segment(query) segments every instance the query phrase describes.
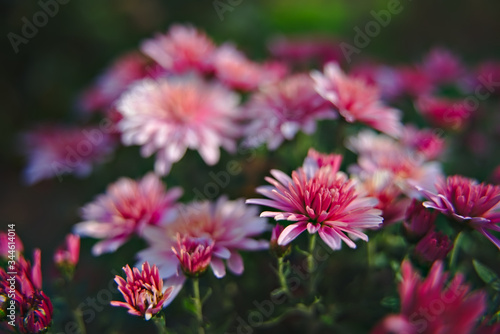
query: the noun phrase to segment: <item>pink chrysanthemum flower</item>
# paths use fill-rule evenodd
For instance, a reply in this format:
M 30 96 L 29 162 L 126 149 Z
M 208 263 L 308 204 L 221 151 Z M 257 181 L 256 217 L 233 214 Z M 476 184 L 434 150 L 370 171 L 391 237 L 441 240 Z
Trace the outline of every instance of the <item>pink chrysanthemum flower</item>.
M 231 44 L 224 44 L 217 49 L 214 56 L 214 67 L 216 76 L 221 82 L 227 86 L 237 90 L 250 91 L 255 89 L 262 85 L 277 81 L 285 74 L 281 67 L 272 66 L 267 68 L 263 65 L 254 62 L 248 59 L 243 53 L 239 51 Z
M 422 188 L 418 188 L 428 200 L 422 204 L 427 208 L 431 208 L 437 210 L 458 222 L 473 229 L 477 230 L 495 244 L 500 250 L 500 240 L 493 235 L 492 231 L 500 232 L 500 186 L 496 186 L 484 183 L 478 184 L 475 180 L 458 175 L 447 177 L 446 181 L 442 180 L 436 184 L 437 193 L 431 192 Z
M 431 122 L 434 126 L 457 131 L 463 129 L 471 116 L 471 113 L 463 101 L 459 100 L 452 100 L 444 98 L 440 98 L 429 96 L 420 96 L 416 102 L 415 105 L 418 111 Z
M 225 197 L 221 197 L 215 202 L 204 201 L 200 202 L 194 202 L 178 209 L 178 215 L 174 220 L 158 227 L 148 227 L 145 231 L 144 236 L 150 246 L 138 254 L 140 261 L 149 261 L 157 264 L 162 277 L 167 278 L 175 275 L 178 271 L 179 261 L 171 247 L 177 246 L 177 234 L 182 238 L 205 238 L 213 241 L 212 256 L 210 265 L 216 277 L 220 278 L 226 275 L 226 270 L 223 260 L 225 260 L 229 269 L 236 274 L 241 274 L 244 269 L 242 258 L 238 250 L 258 250 L 268 248 L 268 242 L 251 238 L 265 232 L 268 228 L 264 219 L 258 218 L 256 208 L 247 207 L 242 200 L 230 201 Z
M 404 261 L 402 265 L 402 281 L 399 286 L 399 292 L 401 300 L 401 310 L 399 315 L 391 315 L 374 328 L 371 333 L 384 334 L 395 333 L 390 329 L 400 328 L 406 331 L 396 333 L 421 334 L 470 334 L 486 307 L 486 295 L 482 292 L 473 292 L 469 293 L 470 287 L 465 283 L 462 274 L 457 274 L 446 288 L 445 286 L 448 274 L 443 272 L 443 264 L 439 261 L 434 263 L 426 279 L 422 280 L 418 274 L 414 271 L 409 262 Z M 386 320 L 391 317 L 391 321 Z
M 458 56 L 446 49 L 441 47 L 436 47 L 430 51 L 425 57 L 423 61 L 422 68 L 432 80 L 435 83 L 441 84 L 444 83 L 454 83 L 466 73 L 465 68 Z
M 77 264 L 79 259 L 80 249 L 80 236 L 73 234 L 68 234 L 65 239 L 64 244 L 59 247 L 54 254 L 54 262 L 57 266 L 62 268 L 67 267 L 74 268 Z
M 179 233 L 177 236 L 177 245 L 172 247 L 173 252 L 179 260 L 182 271 L 187 277 L 196 277 L 204 273 L 210 264 L 212 256 L 213 246 L 213 240 L 206 238 L 196 238 L 188 236 L 181 237 Z
M 115 301 L 111 301 L 111 306 L 119 306 L 127 308 L 129 314 L 135 315 L 143 318 L 149 320 L 158 313 L 171 302 L 173 298 L 171 298 L 174 287 L 164 287 L 162 278 L 160 278 L 158 269 L 154 264 L 151 268 L 149 263 L 145 261 L 140 272 L 138 268 L 131 269 L 129 265 L 122 268 L 126 275 L 126 280 L 117 275 L 114 280 L 118 285 L 118 289 L 123 295 L 125 302 Z
M 414 252 L 415 255 L 418 260 L 424 263 L 431 264 L 438 260 L 444 260 L 453 247 L 453 243 L 448 236 L 438 231 L 431 231 L 423 238 L 417 243 Z
M 405 219 L 403 223 L 403 227 L 405 235 L 409 240 L 414 241 L 418 241 L 434 228 L 435 221 L 437 217 L 437 212 L 429 210 L 424 207 L 420 201 L 413 199 L 407 210 L 405 214 Z
M 429 95 L 435 91 L 436 87 L 432 79 L 427 72 L 425 72 L 422 68 L 413 66 L 405 66 L 397 68 L 398 77 L 400 81 L 402 92 L 405 93 L 411 97 L 416 98 L 423 95 Z
M 317 232 L 326 244 L 334 250 L 340 249 L 342 240 L 351 248 L 356 248 L 356 244 L 344 233 L 350 234 L 367 242 L 368 238 L 361 230 L 377 228 L 382 222 L 381 211 L 373 207 L 378 203 L 375 198 L 367 197 L 356 188 L 355 180 L 349 180 L 345 174 L 338 171 L 339 163 L 311 166 L 309 159 L 304 166 L 293 172 L 291 177 L 278 170 L 271 170 L 274 179 L 266 176 L 266 180 L 273 186 L 258 187 L 256 191 L 270 199 L 249 199 L 246 203 L 272 207 L 280 211 L 265 211 L 261 213 L 261 217 L 271 217 L 277 220 L 286 220 L 294 223 L 287 226 L 278 238 L 278 245 L 285 245 L 289 243 L 305 230 L 312 234 Z M 336 161 L 339 159 L 332 159 L 329 161 Z
M 398 142 L 387 136 L 375 133 L 369 130 L 361 131 L 358 135 L 348 139 L 347 146 L 350 150 L 358 154 L 358 160 L 357 165 L 349 166 L 349 171 L 363 179 L 378 172 L 386 171 L 391 174 L 392 182 L 400 188 L 403 193 L 410 197 L 417 197 L 421 195 L 413 188 L 417 185 L 427 189 L 434 189 L 435 182 L 442 176 L 440 164 L 436 162 L 428 162 L 423 155 L 408 149 L 403 146 Z
M 37 128 L 24 134 L 22 138 L 24 151 L 28 159 L 28 163 L 23 173 L 23 177 L 26 183 L 33 184 L 43 179 L 55 177 L 61 179 L 64 174 L 71 173 L 81 177 L 87 176 L 91 172 L 93 164 L 104 161 L 110 154 L 114 147 L 114 143 L 110 135 L 98 128 L 76 128 L 60 126 L 46 125 Z
M 404 126 L 403 134 L 401 138 L 401 143 L 408 148 L 417 152 L 423 155 L 426 160 L 433 160 L 439 158 L 443 154 L 445 147 L 445 142 L 443 138 L 439 136 L 437 132 L 430 129 L 418 129 L 411 125 Z
M 171 72 L 179 74 L 191 70 L 195 70 L 204 73 L 212 70 L 213 55 L 215 50 L 215 45 L 205 33 L 191 26 L 173 25 L 165 35 L 158 34 L 152 39 L 144 41 L 141 46 L 141 51 L 150 57 L 163 67 Z
M 108 109 L 114 102 L 127 88 L 131 84 L 135 81 L 146 77 L 152 75 L 154 66 L 148 67 L 148 60 L 144 56 L 137 52 L 131 52 L 123 55 L 116 60 L 96 81 L 92 86 L 85 90 L 79 100 L 79 105 L 81 109 L 88 112 Z
M 266 141 L 268 148 L 274 150 L 286 139 L 291 141 L 300 130 L 307 134 L 312 134 L 316 128 L 316 121 L 323 119 L 335 119 L 337 115 L 329 102 L 325 100 L 314 90 L 312 78 L 305 74 L 295 74 L 274 85 L 267 85 L 252 96 L 247 106 L 246 111 L 251 122 L 246 129 L 249 145 L 256 146 Z
M 238 110 L 239 96 L 219 85 L 207 83 L 196 77 L 177 79 L 143 80 L 122 96 L 117 105 L 117 109 L 124 116 L 118 125 L 122 133 L 122 140 L 125 145 L 141 145 L 141 155 L 148 156 L 157 151 L 155 171 L 162 175 L 167 174 L 170 170 L 172 164 L 180 160 L 188 148 L 194 149 L 198 151 L 206 163 L 212 165 L 218 162 L 220 154 L 219 150 L 221 146 L 230 151 L 235 151 L 235 140 L 240 134 L 240 129 L 236 121 Z
M 324 73 L 317 72 L 313 72 L 312 76 L 316 84 L 315 88 L 318 93 L 333 104 L 347 121 L 351 123 L 358 121 L 380 131 L 395 137 L 399 136 L 401 132 L 400 111 L 386 106 L 381 102 L 378 89 L 374 86 L 368 85 L 365 81 L 345 75 L 337 64 L 333 63 L 328 63 L 324 69 Z
M 167 191 L 159 178 L 154 173 L 149 173 L 138 181 L 127 178 L 122 178 L 109 186 L 106 193 L 98 196 L 95 200 L 82 208 L 82 217 L 84 221 L 76 225 L 74 229 L 77 234 L 106 240 L 97 243 L 92 249 L 93 255 L 99 255 L 106 252 L 112 252 L 122 245 L 134 234 L 141 235 L 144 228 L 149 225 L 158 225 L 162 219 L 172 213 L 177 200 L 182 194 L 182 189 L 174 188 Z
M 382 99 L 390 101 L 400 96 L 403 88 L 401 84 L 401 79 L 397 70 L 386 65 L 368 62 L 366 63 L 362 63 L 356 66 L 350 71 L 350 75 L 363 80 L 370 85 L 373 85 L 379 88 Z

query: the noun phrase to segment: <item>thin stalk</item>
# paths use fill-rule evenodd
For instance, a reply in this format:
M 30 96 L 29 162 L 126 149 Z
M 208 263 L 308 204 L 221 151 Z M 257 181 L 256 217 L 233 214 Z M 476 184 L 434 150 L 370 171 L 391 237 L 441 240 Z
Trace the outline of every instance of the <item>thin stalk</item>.
M 316 233 L 310 235 L 309 244 L 309 253 L 307 257 L 308 269 L 309 275 L 309 289 L 311 294 L 313 294 L 314 290 L 314 283 L 315 285 L 313 272 L 315 269 L 315 261 L 314 257 L 313 252 L 315 248 L 316 238 Z
M 196 314 L 198 322 L 198 333 L 201 334 L 205 334 L 205 331 L 203 326 L 204 322 L 203 323 L 202 305 L 199 288 L 199 280 L 198 278 L 194 278 L 192 279 L 193 283 L 194 302 L 195 304 Z
M 167 334 L 169 333 L 167 328 L 166 325 L 164 316 L 162 310 L 157 316 L 153 317 L 153 321 L 157 329 L 158 333 L 159 334 Z
M 291 297 L 291 294 L 289 290 L 284 272 L 285 263 L 284 258 L 285 257 L 279 257 L 278 260 L 278 274 L 280 282 L 281 287 L 284 293 L 289 297 Z
M 454 241 L 452 252 L 450 258 L 450 263 L 449 261 L 450 269 L 451 270 L 455 270 L 455 268 L 457 260 L 458 255 L 458 251 L 462 237 L 462 231 L 460 231 L 457 235 Z

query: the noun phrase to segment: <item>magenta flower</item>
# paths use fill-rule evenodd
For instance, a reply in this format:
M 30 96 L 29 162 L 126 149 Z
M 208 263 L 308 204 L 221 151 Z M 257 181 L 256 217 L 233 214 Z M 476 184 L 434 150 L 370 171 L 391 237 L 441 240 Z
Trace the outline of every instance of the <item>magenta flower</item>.
M 165 35 L 158 34 L 152 39 L 144 41 L 141 46 L 141 51 L 150 57 L 167 70 L 179 74 L 191 70 L 195 70 L 204 73 L 212 70 L 213 54 L 215 50 L 215 45 L 205 33 L 191 26 L 173 25 Z
M 415 254 L 416 258 L 423 262 L 428 263 L 432 263 L 438 260 L 444 260 L 453 247 L 453 243 L 451 241 L 448 236 L 440 232 L 433 231 L 428 233 L 425 237 L 418 242 L 415 248 Z
M 437 212 L 434 212 L 425 208 L 420 201 L 413 199 L 410 206 L 406 209 L 405 218 L 403 225 L 404 231 L 407 238 L 414 241 L 418 241 L 434 228 L 435 221 L 437 217 Z
M 170 171 L 172 164 L 180 160 L 188 148 L 197 150 L 207 164 L 212 165 L 218 162 L 220 154 L 219 150 L 221 146 L 230 151 L 235 151 L 235 139 L 240 136 L 240 129 L 236 121 L 239 99 L 238 95 L 219 85 L 207 83 L 195 77 L 180 79 L 174 79 L 144 80 L 133 86 L 127 93 L 123 94 L 117 104 L 117 108 L 124 118 L 117 124 L 122 132 L 122 142 L 126 145 L 142 145 L 141 154 L 145 157 L 157 152 L 155 170 L 158 174 L 165 175 Z
M 432 93 L 436 90 L 436 87 L 433 80 L 426 71 L 424 71 L 421 67 L 409 66 L 403 66 L 396 69 L 398 74 L 402 91 L 411 97 L 416 98 L 423 95 L 428 95 Z
M 67 267 L 74 268 L 77 264 L 79 259 L 80 249 L 80 236 L 73 234 L 68 234 L 65 239 L 65 243 L 59 247 L 54 254 L 54 263 L 59 267 Z
M 206 238 L 196 238 L 188 236 L 181 237 L 179 233 L 177 236 L 177 245 L 172 247 L 173 252 L 179 260 L 182 271 L 187 277 L 197 277 L 206 271 L 211 262 L 213 247 L 213 240 Z
M 24 249 L 23 243 L 19 237 L 11 232 L 11 236 L 6 232 L 0 231 L 0 259 L 6 259 L 10 256 L 14 255 L 16 259 L 21 255 Z M 12 241 L 14 245 L 9 245 Z
M 79 128 L 49 125 L 44 125 L 24 134 L 22 138 L 23 148 L 28 160 L 28 164 L 23 173 L 24 181 L 29 184 L 33 184 L 43 179 L 55 177 L 61 179 L 62 175 L 69 173 L 82 177 L 89 175 L 92 169 L 92 165 L 106 159 L 113 149 L 114 144 L 110 134 L 98 128 Z
M 415 105 L 418 111 L 420 111 L 424 117 L 428 119 L 434 126 L 452 130 L 458 131 L 464 128 L 471 115 L 471 113 L 464 101 L 458 100 L 454 100 L 429 96 L 420 96 L 417 100 Z
M 403 88 L 401 83 L 401 79 L 397 70 L 386 65 L 369 62 L 365 62 L 353 67 L 349 74 L 353 77 L 364 80 L 367 84 L 376 86 L 380 90 L 380 94 L 383 100 L 392 100 L 400 96 L 402 93 Z
M 256 208 L 247 207 L 242 200 L 230 201 L 225 197 L 221 197 L 215 202 L 204 201 L 200 202 L 194 202 L 178 209 L 178 214 L 175 220 L 159 227 L 148 227 L 145 231 L 144 236 L 150 247 L 138 253 L 139 261 L 148 261 L 156 263 L 159 268 L 161 277 L 167 278 L 175 275 L 178 271 L 180 262 L 171 247 L 178 247 L 177 238 L 178 233 L 181 238 L 203 238 L 213 241 L 212 256 L 210 265 L 216 277 L 220 278 L 226 275 L 226 270 L 223 260 L 225 260 L 229 269 L 234 273 L 238 275 L 242 273 L 244 269 L 242 257 L 237 251 L 242 250 L 259 250 L 268 248 L 268 242 L 263 240 L 256 240 L 252 238 L 266 231 L 268 227 L 264 219 L 258 218 Z
M 143 318 L 149 320 L 158 313 L 172 301 L 171 295 L 174 287 L 164 288 L 162 279 L 160 278 L 158 269 L 156 265 L 151 266 L 146 261 L 142 266 L 141 272 L 138 268 L 131 269 L 129 265 L 122 268 L 126 275 L 126 280 L 117 275 L 114 280 L 118 285 L 118 289 L 123 295 L 125 302 L 117 301 L 111 301 L 111 306 L 119 306 L 127 308 L 129 314 L 135 315 Z
M 148 62 L 147 58 L 137 52 L 130 52 L 121 56 L 117 59 L 111 65 L 103 74 L 99 76 L 94 84 L 83 92 L 82 96 L 79 99 L 79 105 L 81 109 L 88 112 L 100 110 L 105 110 L 111 107 L 115 101 L 127 88 L 131 84 L 135 81 L 150 76 L 154 74 L 153 66 L 148 67 Z
M 476 230 L 485 236 L 500 249 L 500 240 L 491 233 L 491 231 L 500 232 L 500 186 L 496 186 L 484 183 L 478 184 L 477 181 L 458 175 L 454 175 L 436 184 L 437 194 L 424 189 L 418 188 L 425 197 L 429 200 L 422 204 L 427 208 L 434 209 L 446 215 L 452 219 L 463 225 Z
M 399 323 L 399 327 L 408 330 L 402 333 L 417 334 L 452 334 L 457 333 L 470 334 L 479 319 L 486 308 L 486 295 L 482 292 L 469 292 L 470 288 L 468 284 L 464 283 L 462 274 L 457 274 L 446 288 L 445 285 L 448 274 L 443 272 L 443 264 L 439 261 L 435 262 L 425 280 L 421 279 L 408 262 L 404 261 L 402 265 L 402 281 L 399 286 L 399 292 L 401 300 L 401 310 L 398 316 L 390 315 L 394 320 L 390 321 L 384 320 L 370 333 L 382 333 L 389 334 L 391 328 L 383 328 L 387 325 L 396 325 L 396 318 Z
M 418 153 L 423 155 L 426 160 L 433 160 L 439 158 L 443 153 L 445 149 L 445 142 L 443 138 L 439 136 L 436 132 L 430 129 L 418 129 L 410 125 L 404 126 L 403 134 L 401 138 L 401 141 L 404 146 Z
M 291 177 L 278 170 L 272 170 L 271 173 L 275 179 L 269 177 L 265 178 L 272 186 L 258 187 L 256 191 L 270 199 L 249 199 L 246 203 L 272 207 L 280 211 L 265 211 L 261 213 L 261 217 L 271 217 L 277 220 L 285 220 L 294 222 L 286 227 L 277 240 L 279 245 L 287 245 L 306 229 L 311 234 L 317 232 L 326 244 L 334 250 L 340 249 L 342 240 L 351 248 L 356 248 L 355 244 L 345 233 L 349 234 L 367 241 L 368 237 L 361 231 L 365 229 L 377 228 L 382 222 L 381 211 L 373 207 L 378 203 L 375 198 L 367 197 L 356 189 L 355 180 L 349 180 L 345 174 L 338 171 L 339 164 L 334 165 L 328 165 L 311 168 L 304 167 L 292 172 Z
M 51 325 L 53 313 L 53 307 L 49 298 L 40 290 L 26 298 L 20 309 L 19 319 L 17 323 L 20 332 L 28 334 L 41 333 L 46 333 Z
M 167 191 L 159 178 L 154 173 L 149 173 L 138 181 L 127 178 L 122 178 L 109 186 L 106 193 L 97 197 L 94 201 L 84 206 L 81 211 L 84 221 L 74 226 L 74 230 L 76 234 L 104 240 L 94 245 L 92 252 L 96 256 L 106 252 L 112 252 L 122 245 L 134 234 L 142 235 L 143 229 L 148 225 L 158 225 L 162 219 L 172 213 L 177 200 L 182 194 L 182 189 L 174 188 Z
M 329 102 L 325 100 L 314 90 L 312 78 L 305 74 L 295 74 L 273 85 L 264 86 L 252 96 L 245 110 L 248 114 L 248 117 L 251 121 L 246 130 L 250 146 L 257 146 L 263 142 L 267 142 L 268 148 L 273 150 L 279 147 L 283 141 L 293 139 L 298 132 L 302 131 L 307 134 L 312 134 L 316 128 L 316 121 L 323 119 L 334 119 L 338 116 Z
M 368 85 L 365 81 L 345 75 L 337 64 L 333 63 L 328 63 L 324 69 L 324 73 L 314 72 L 311 75 L 315 82 L 315 89 L 321 96 L 328 100 L 337 108 L 339 112 L 348 122 L 352 123 L 358 121 L 397 138 L 401 133 L 400 111 L 387 107 L 381 102 L 378 90 L 375 86 Z
M 430 51 L 425 57 L 423 61 L 422 68 L 432 80 L 435 84 L 456 83 L 466 72 L 465 68 L 458 56 L 446 49 L 441 47 L 436 47 Z

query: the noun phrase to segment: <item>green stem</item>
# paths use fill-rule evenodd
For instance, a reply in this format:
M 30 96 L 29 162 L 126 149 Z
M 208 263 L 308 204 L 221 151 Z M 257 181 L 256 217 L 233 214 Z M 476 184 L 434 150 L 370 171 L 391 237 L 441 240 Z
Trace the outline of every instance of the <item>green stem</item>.
M 309 288 L 311 295 L 314 291 L 314 277 L 313 272 L 315 268 L 315 262 L 313 254 L 314 248 L 315 250 L 316 237 L 316 233 L 310 235 L 309 244 L 309 253 L 307 257 L 308 268 L 309 276 L 310 274 L 309 281 Z
M 285 264 L 284 257 L 280 257 L 279 259 L 278 257 L 278 274 L 282 290 L 283 290 L 285 294 L 289 297 L 291 297 L 291 294 L 289 290 L 284 272 L 284 268 Z
M 198 333 L 201 334 L 205 334 L 205 331 L 203 326 L 204 322 L 203 321 L 202 306 L 199 288 L 199 280 L 198 278 L 194 278 L 192 280 L 193 282 L 193 286 L 194 300 L 196 312 L 198 323 Z
M 153 317 L 153 321 L 157 329 L 158 333 L 159 334 L 167 334 L 169 333 L 167 328 L 166 325 L 163 313 L 163 310 L 162 312 L 158 313 L 158 315 Z
M 83 320 L 83 316 L 82 313 L 79 308 L 77 308 L 72 310 L 73 317 L 74 317 L 77 323 L 79 329 L 78 333 L 82 334 L 86 334 L 86 328 Z
M 450 270 L 452 270 L 454 271 L 456 264 L 458 255 L 458 251 L 462 237 L 462 231 L 460 231 L 457 235 L 454 241 L 452 252 L 450 258 L 449 267 L 450 265 Z

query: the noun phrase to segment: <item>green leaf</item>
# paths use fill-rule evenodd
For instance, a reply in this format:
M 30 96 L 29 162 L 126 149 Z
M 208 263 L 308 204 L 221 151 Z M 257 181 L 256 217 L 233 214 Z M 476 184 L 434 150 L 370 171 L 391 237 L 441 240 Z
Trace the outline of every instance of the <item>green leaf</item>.
M 194 299 L 189 298 L 185 298 L 187 299 L 184 299 L 183 304 L 184 308 L 189 312 L 196 315 L 197 313 L 195 304 L 193 300 Z
M 473 260 L 473 264 L 476 271 L 478 275 L 485 283 L 489 285 L 494 289 L 498 291 L 500 291 L 500 278 L 490 269 L 476 260 Z

